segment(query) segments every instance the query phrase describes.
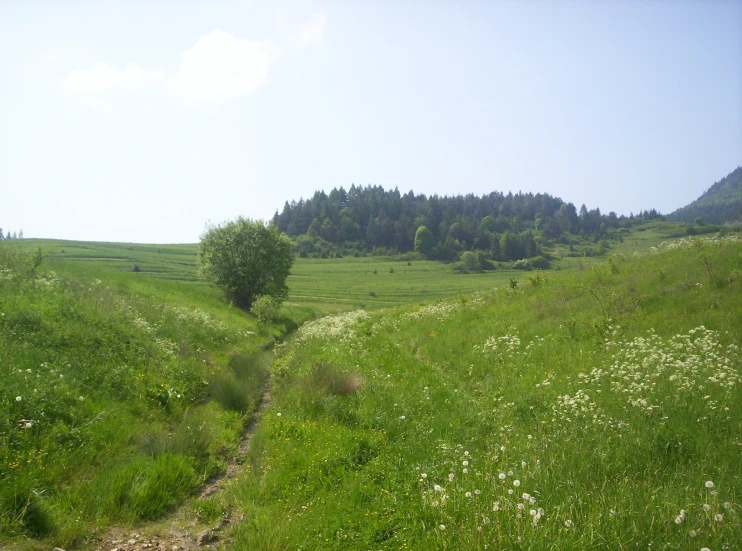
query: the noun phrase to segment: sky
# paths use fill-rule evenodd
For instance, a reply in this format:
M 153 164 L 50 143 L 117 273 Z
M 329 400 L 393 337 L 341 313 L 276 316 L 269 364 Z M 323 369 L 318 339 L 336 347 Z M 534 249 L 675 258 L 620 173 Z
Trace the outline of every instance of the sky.
M 576 205 L 624 214 L 654 208 L 665 214 L 689 203 L 742 163 L 742 0 L 654 1 L 551 1 L 381 0 L 316 2 L 308 1 L 217 0 L 200 2 L 151 0 L 23 1 L 0 0 L 0 227 L 30 237 L 156 243 L 197 242 L 207 223 L 219 223 L 242 216 L 267 220 L 288 201 L 311 197 L 316 190 L 369 184 L 429 195 L 484 194 L 494 191 L 548 193 Z

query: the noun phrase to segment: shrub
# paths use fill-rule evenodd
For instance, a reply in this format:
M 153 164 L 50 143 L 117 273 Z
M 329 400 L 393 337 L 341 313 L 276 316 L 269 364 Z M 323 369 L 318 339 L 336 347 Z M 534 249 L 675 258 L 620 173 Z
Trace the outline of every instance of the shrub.
M 271 296 L 280 301 L 286 298 L 288 291 L 286 280 L 293 262 L 291 254 L 291 241 L 274 226 L 240 217 L 236 220 L 219 226 L 212 226 L 202 235 L 198 253 L 201 275 L 221 288 L 230 302 L 243 309 L 249 310 L 257 298 L 262 295 Z
M 280 309 L 280 301 L 275 297 L 264 295 L 260 295 L 254 302 L 250 310 L 252 314 L 256 316 L 261 322 L 266 323 L 274 321 L 277 317 Z
M 529 271 L 537 269 L 547 269 L 551 266 L 547 258 L 543 256 L 538 256 L 529 258 L 517 261 L 513 263 L 513 269 L 524 270 Z

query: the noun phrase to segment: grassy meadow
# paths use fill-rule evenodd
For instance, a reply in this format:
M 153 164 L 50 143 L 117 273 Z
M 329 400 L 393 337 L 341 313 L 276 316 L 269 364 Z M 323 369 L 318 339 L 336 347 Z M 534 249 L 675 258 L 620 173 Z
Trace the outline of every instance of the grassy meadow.
M 0 246 L 0 547 L 89 549 L 92 536 L 116 525 L 145 528 L 183 502 L 204 527 L 232 522 L 220 541 L 225 549 L 734 549 L 742 539 L 742 390 L 742 241 L 736 236 L 676 239 L 657 247 L 661 239 L 678 235 L 678 225 L 655 223 L 626 234 L 622 241 L 551 249 L 556 272 L 526 272 L 504 269 L 463 276 L 444 263 L 376 258 L 297 259 L 288 282 L 291 293 L 278 318 L 268 325 L 226 304 L 218 290 L 197 278 L 195 245 L 148 245 L 23 239 Z M 205 480 L 225 470 L 270 375 L 271 405 L 255 433 L 243 473 L 211 498 L 187 503 Z M 275 357 L 261 352 L 294 331 L 292 338 L 274 348 Z
M 351 312 L 306 323 L 272 363 L 272 405 L 257 432 L 246 472 L 209 506 L 243 520 L 232 526 L 230 549 L 630 549 L 717 550 L 738 548 L 742 538 L 742 333 L 742 242 L 733 235 L 722 240 L 683 240 L 642 255 L 614 256 L 582 271 L 520 278 L 519 284 L 421 306 L 405 306 L 378 312 Z
M 309 310 L 294 309 L 271 325 L 258 324 L 253 317 L 226 305 L 215 289 L 181 280 L 134 277 L 140 274 L 117 272 L 100 263 L 74 262 L 34 257 L 5 242 L 0 248 L 0 496 L 0 541 L 21 543 L 53 541 L 55 545 L 80 546 L 91 532 L 114 523 L 128 523 L 159 517 L 195 491 L 206 479 L 222 470 L 234 452 L 266 383 L 267 365 L 261 351 L 309 316 Z
M 286 306 L 301 309 L 310 308 L 318 312 L 340 312 L 356 308 L 375 309 L 406 303 L 418 303 L 442 298 L 455 294 L 466 294 L 502 285 L 511 277 L 523 272 L 505 269 L 479 274 L 460 274 L 455 272 L 452 265 L 431 261 L 397 261 L 382 257 L 350 257 L 323 259 L 296 259 L 288 280 L 289 296 Z M 17 242 L 24 252 L 32 253 L 39 245 L 48 256 L 45 262 L 57 270 L 79 271 L 106 269 L 110 272 L 119 272 L 118 279 L 142 288 L 151 281 L 176 282 L 174 289 L 209 294 L 214 301 L 222 300 L 217 290 L 199 280 L 197 272 L 197 244 L 159 245 L 85 242 L 35 239 L 24 239 Z M 185 281 L 189 286 L 176 284 Z

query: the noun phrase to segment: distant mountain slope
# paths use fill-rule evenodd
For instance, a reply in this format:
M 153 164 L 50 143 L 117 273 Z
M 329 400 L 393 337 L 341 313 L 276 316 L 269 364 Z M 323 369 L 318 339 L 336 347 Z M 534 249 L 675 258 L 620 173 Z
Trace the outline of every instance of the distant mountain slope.
M 742 224 L 742 165 L 714 185 L 713 185 L 698 199 L 686 206 L 679 209 L 667 216 L 667 220 L 693 223 L 696 218 L 700 218 L 707 224 Z

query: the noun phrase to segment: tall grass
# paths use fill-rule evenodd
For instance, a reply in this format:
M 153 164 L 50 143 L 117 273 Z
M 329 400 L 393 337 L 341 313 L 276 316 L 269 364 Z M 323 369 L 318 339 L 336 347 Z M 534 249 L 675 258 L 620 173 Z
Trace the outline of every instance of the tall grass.
M 96 266 L 55 261 L 53 266 L 38 261 L 11 243 L 0 243 L 0 508 L 0 546 L 33 538 L 41 548 L 50 540 L 56 545 L 76 545 L 93 531 L 113 522 L 129 523 L 162 515 L 189 495 L 204 480 L 224 467 L 237 448 L 246 421 L 264 388 L 265 370 L 260 358 L 241 353 L 264 347 L 283 331 L 282 326 L 258 324 L 254 318 L 228 306 L 212 290 L 185 282 L 136 279 L 137 273 L 120 273 Z M 219 383 L 224 380 L 238 389 L 229 396 Z
M 618 255 L 573 274 L 551 274 L 537 284 L 512 286 L 420 307 L 405 307 L 371 315 L 321 320 L 304 328 L 273 363 L 272 413 L 260 424 L 248 471 L 231 489 L 231 506 L 245 519 L 233 528 L 234 549 L 683 549 L 735 549 L 742 540 L 742 486 L 739 463 L 742 429 L 741 283 L 742 245 L 737 238 L 682 242 L 640 255 Z M 364 383 L 351 394 L 333 392 L 324 370 L 361 376 Z
M 222 371 L 215 375 L 210 384 L 210 391 L 211 397 L 226 409 L 242 413 L 251 411 L 257 406 L 261 396 L 265 389 L 268 373 L 267 366 L 269 355 L 264 352 L 255 352 L 249 355 L 243 354 L 232 355 L 228 365 L 229 369 Z

